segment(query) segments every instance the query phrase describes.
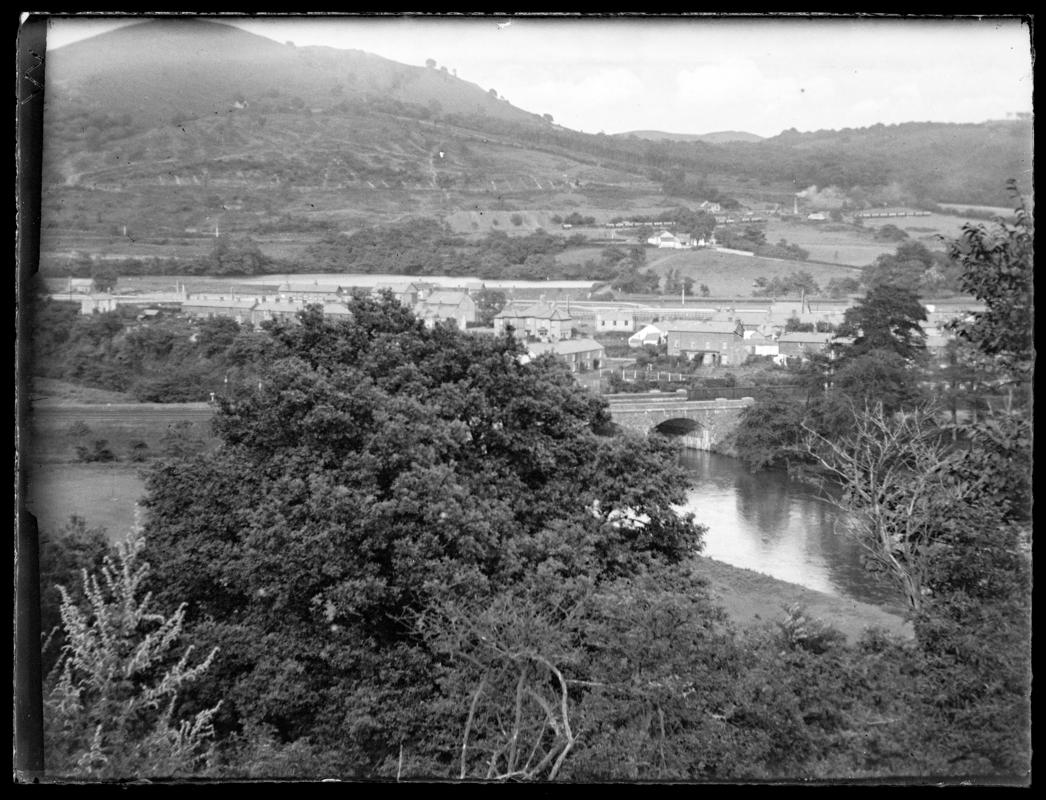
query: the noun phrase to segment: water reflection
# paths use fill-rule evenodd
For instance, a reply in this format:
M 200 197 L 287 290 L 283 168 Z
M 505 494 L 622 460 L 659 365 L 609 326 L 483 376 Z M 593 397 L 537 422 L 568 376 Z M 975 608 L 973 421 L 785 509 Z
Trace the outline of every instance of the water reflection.
M 735 459 L 701 451 L 685 451 L 681 459 L 693 478 L 684 508 L 694 512 L 698 521 L 708 526 L 704 555 L 733 565 L 748 568 L 813 589 L 866 602 L 881 603 L 895 600 L 894 591 L 886 582 L 877 580 L 863 569 L 858 546 L 840 530 L 836 530 L 837 514 L 831 506 L 817 497 L 810 486 L 790 480 L 782 470 L 751 474 Z

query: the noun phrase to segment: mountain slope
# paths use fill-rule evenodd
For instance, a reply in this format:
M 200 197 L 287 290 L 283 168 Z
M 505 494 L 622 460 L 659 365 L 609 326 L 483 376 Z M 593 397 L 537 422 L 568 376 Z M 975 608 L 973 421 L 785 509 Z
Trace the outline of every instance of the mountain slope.
M 281 98 L 308 108 L 328 108 L 342 102 L 374 97 L 429 106 L 436 102 L 442 112 L 479 113 L 514 121 L 534 121 L 536 117 L 497 99 L 476 85 L 453 77 L 444 71 L 401 64 L 362 51 L 281 44 L 225 24 L 195 19 L 172 18 L 131 25 L 48 52 L 47 71 L 48 103 L 74 109 L 86 105 L 117 116 L 130 112 L 138 122 L 149 124 L 168 121 L 175 114 L 191 118 L 227 114 L 239 103 Z

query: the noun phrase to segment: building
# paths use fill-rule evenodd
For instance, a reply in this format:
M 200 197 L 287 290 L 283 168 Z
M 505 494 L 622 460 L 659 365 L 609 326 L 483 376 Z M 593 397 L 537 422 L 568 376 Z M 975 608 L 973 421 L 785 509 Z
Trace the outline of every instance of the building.
M 744 325 L 739 321 L 700 321 L 696 322 L 671 322 L 666 325 L 667 347 L 667 354 L 671 356 L 683 355 L 690 359 L 699 358 L 702 363 L 709 365 L 737 365 L 743 363 L 747 356 L 747 351 L 744 344 Z
M 285 283 L 279 287 L 279 295 L 282 300 L 289 301 L 298 301 L 304 303 L 315 303 L 336 302 L 342 299 L 348 292 L 342 286 L 321 285 L 317 283 L 307 284 Z
M 467 292 L 459 291 L 436 290 L 427 295 L 424 300 L 419 300 L 414 308 L 414 312 L 417 317 L 423 320 L 427 327 L 433 327 L 439 322 L 450 320 L 461 330 L 465 330 L 468 324 L 477 322 L 477 310 L 476 303 Z
M 306 305 L 318 303 L 317 300 L 306 301 L 298 300 L 265 300 L 257 303 L 252 310 L 250 318 L 253 323 L 258 324 L 262 322 L 273 320 L 282 320 L 289 321 L 295 319 L 298 313 L 304 309 Z
M 371 293 L 375 298 L 385 291 L 391 292 L 397 301 L 402 305 L 409 308 L 414 308 L 420 300 L 424 298 L 428 292 L 418 284 L 413 282 L 408 284 L 379 284 L 374 287 Z
M 85 294 L 90 294 L 94 292 L 94 281 L 90 278 L 69 278 L 66 289 L 68 293 Z
M 757 331 L 745 329 L 744 342 L 746 350 L 749 355 L 760 356 L 768 356 L 775 357 L 779 355 L 779 345 L 777 341 Z
M 508 304 L 494 318 L 494 328 L 500 336 L 509 325 L 520 335 L 550 341 L 569 339 L 572 333 L 572 316 L 560 306 L 539 301 L 531 304 Z
M 322 307 L 322 311 L 325 316 L 333 318 L 344 319 L 351 318 L 352 313 L 345 303 L 325 303 Z
M 692 247 L 691 239 L 686 236 L 677 236 L 667 231 L 662 232 L 647 239 L 647 243 L 662 249 L 684 249 Z
M 746 332 L 755 331 L 768 335 L 773 325 L 773 319 L 769 307 L 745 309 L 729 308 L 712 314 L 711 320 L 719 322 L 735 322 L 740 321 L 743 325 Z
M 648 324 L 628 338 L 628 343 L 629 347 L 636 348 L 647 346 L 655 346 L 659 345 L 665 341 L 666 335 L 663 329 L 652 324 Z
M 192 297 L 183 301 L 181 309 L 183 313 L 194 318 L 225 317 L 234 319 L 238 322 L 254 321 L 254 309 L 259 304 L 256 299 L 217 299 Z
M 631 332 L 635 330 L 635 313 L 629 310 L 598 310 L 595 315 L 595 326 L 598 332 L 617 331 Z
M 567 363 L 572 372 L 584 372 L 597 369 L 603 362 L 605 355 L 605 347 L 594 340 L 582 338 L 549 342 L 535 342 L 527 345 L 528 354 L 532 357 L 536 357 L 545 353 L 552 353 Z
M 829 345 L 834 340 L 834 334 L 829 332 L 789 332 L 781 335 L 778 340 L 779 355 L 783 358 L 799 358 L 804 359 L 813 354 L 827 352 Z

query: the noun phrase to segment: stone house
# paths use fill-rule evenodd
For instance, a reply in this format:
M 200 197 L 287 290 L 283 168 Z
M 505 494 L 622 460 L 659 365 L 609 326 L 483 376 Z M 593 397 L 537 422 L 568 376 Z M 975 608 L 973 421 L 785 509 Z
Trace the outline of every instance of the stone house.
M 699 358 L 704 365 L 737 365 L 743 363 L 747 356 L 744 340 L 744 325 L 739 321 L 706 321 L 684 322 L 670 322 L 666 325 L 667 347 L 667 354 L 671 356 L 683 355 L 690 359 Z

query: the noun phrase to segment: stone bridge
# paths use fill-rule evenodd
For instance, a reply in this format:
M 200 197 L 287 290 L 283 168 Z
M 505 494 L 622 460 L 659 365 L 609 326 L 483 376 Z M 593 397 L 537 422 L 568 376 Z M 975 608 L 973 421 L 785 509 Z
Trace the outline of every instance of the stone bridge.
M 675 392 L 625 393 L 603 395 L 609 404 L 613 421 L 622 428 L 644 434 L 656 429 L 662 432 L 681 435 L 685 446 L 703 450 L 711 450 L 736 428 L 741 412 L 755 401 L 749 397 L 733 400 L 723 398 L 707 401 L 688 401 L 686 389 Z

